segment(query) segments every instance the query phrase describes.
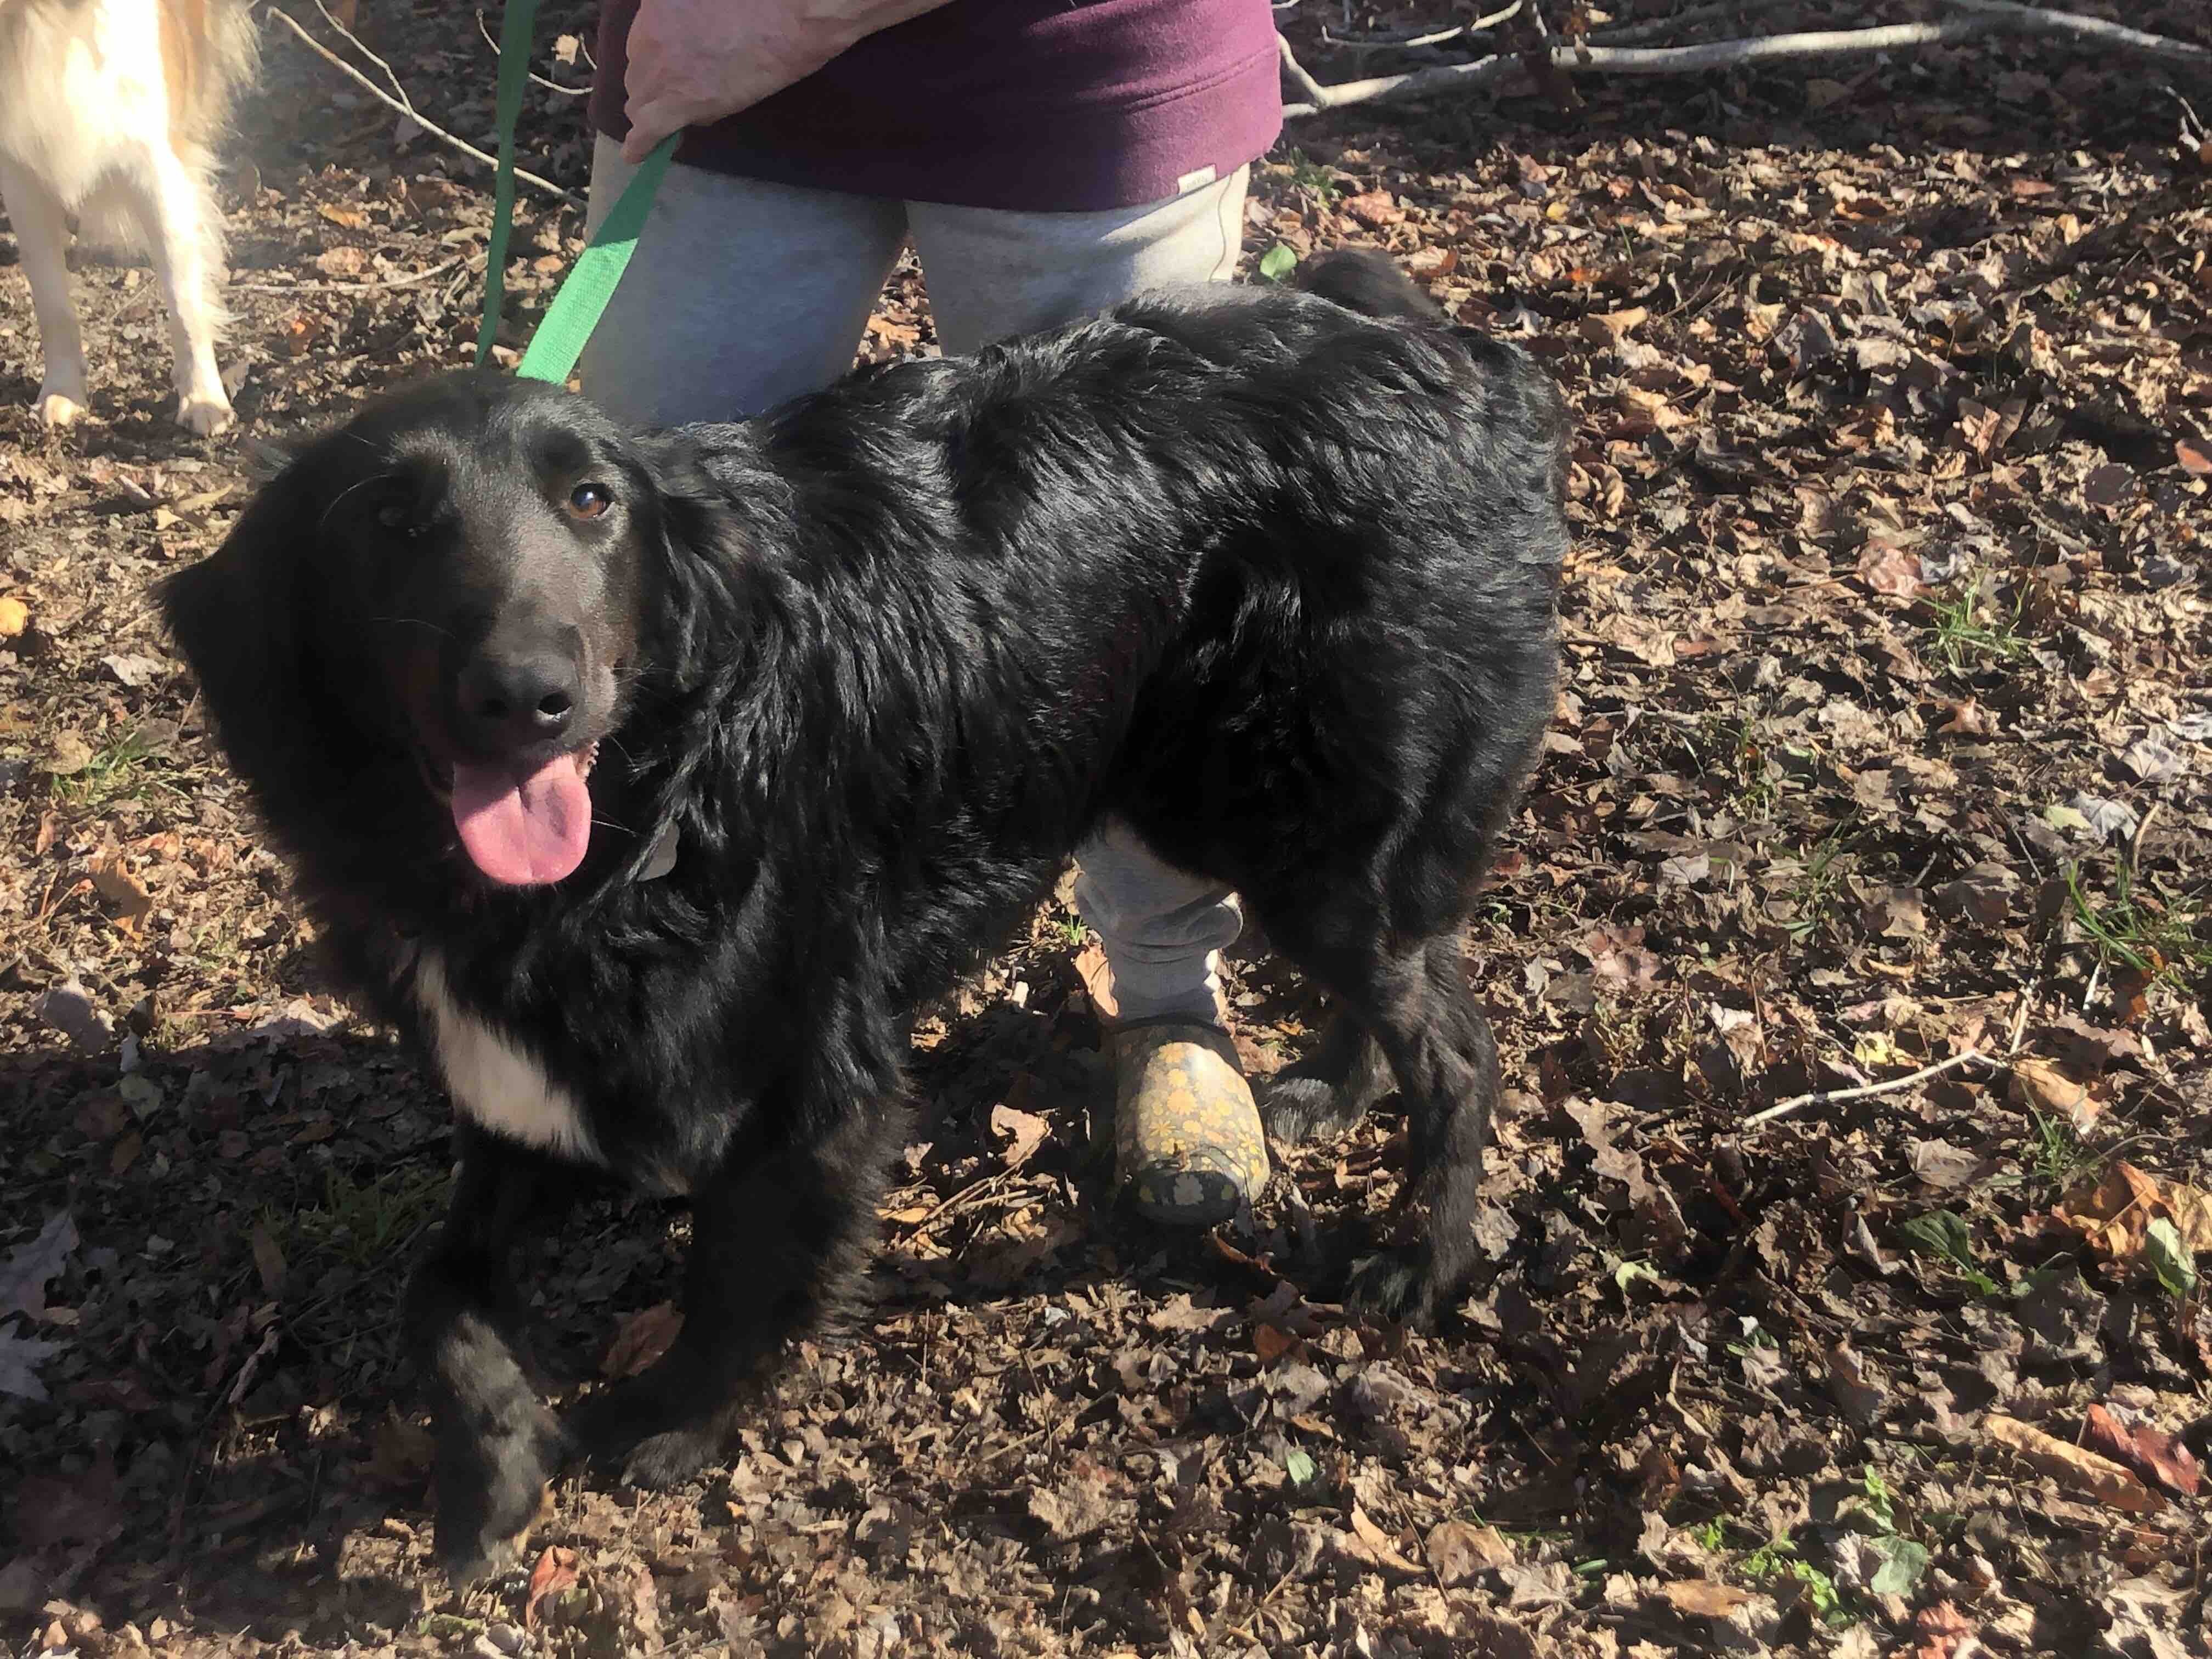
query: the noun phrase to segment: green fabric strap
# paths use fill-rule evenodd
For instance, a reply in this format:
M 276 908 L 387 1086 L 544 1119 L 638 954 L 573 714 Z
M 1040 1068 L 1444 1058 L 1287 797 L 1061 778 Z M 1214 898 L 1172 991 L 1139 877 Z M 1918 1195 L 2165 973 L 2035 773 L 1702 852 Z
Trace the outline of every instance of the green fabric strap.
M 629 259 L 680 135 L 670 135 L 647 156 L 568 275 L 541 320 L 519 365 L 518 376 L 564 384 L 607 306 Z
M 505 270 L 515 194 L 514 159 L 520 110 L 527 82 L 530 46 L 538 0 L 507 0 L 502 19 L 495 104 L 498 144 L 493 220 L 487 252 L 484 304 L 475 361 L 479 368 L 488 361 L 502 313 L 505 294 Z
M 673 134 L 657 145 L 636 172 L 566 278 L 543 318 L 517 369 L 519 376 L 564 384 L 615 291 L 679 138 Z M 538 0 L 507 0 L 501 24 L 496 101 L 498 142 L 494 216 L 487 252 L 484 305 L 476 355 L 478 368 L 488 362 L 503 311 L 505 274 L 515 196 L 514 157 Z

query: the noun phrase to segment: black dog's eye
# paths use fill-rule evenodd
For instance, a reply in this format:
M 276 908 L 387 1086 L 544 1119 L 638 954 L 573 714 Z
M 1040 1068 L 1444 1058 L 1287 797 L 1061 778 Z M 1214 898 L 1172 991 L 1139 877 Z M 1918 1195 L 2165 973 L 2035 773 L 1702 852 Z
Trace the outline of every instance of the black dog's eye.
M 394 498 L 386 501 L 375 510 L 376 520 L 381 527 L 411 538 L 421 535 L 423 530 L 412 500 Z
M 596 519 L 603 515 L 613 504 L 613 494 L 608 487 L 597 482 L 586 482 L 576 485 L 568 498 L 567 508 L 572 516 L 584 520 Z

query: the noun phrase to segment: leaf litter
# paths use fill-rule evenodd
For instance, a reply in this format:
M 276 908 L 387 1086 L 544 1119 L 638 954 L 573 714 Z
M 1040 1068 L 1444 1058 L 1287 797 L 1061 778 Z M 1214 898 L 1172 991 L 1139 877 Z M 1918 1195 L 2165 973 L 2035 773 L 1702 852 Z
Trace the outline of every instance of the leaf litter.
M 1445 1332 L 1419 1339 L 1345 1320 L 1348 1266 L 1387 1237 L 1405 1149 L 1389 1113 L 1339 1142 L 1296 1150 L 1246 1228 L 1204 1243 L 1143 1232 L 1111 1207 L 1097 949 L 1062 892 L 1015 946 L 917 1027 L 913 1070 L 925 1118 L 896 1176 L 873 1301 L 851 1328 L 804 1345 L 707 1481 L 666 1496 L 559 1482 L 514 1578 L 457 1598 L 432 1568 L 428 1439 L 398 1356 L 398 1287 L 445 1194 L 447 1114 L 387 1038 L 322 993 L 281 869 L 218 765 L 147 600 L 151 582 L 218 543 L 251 490 L 249 454 L 169 428 L 161 323 L 142 272 L 90 267 L 78 279 L 101 378 L 91 422 L 55 435 L 33 424 L 31 332 L 0 333 L 0 1625 L 32 1651 L 809 1654 L 2180 1655 L 2199 1645 L 2212 1325 L 2199 1269 L 2212 1184 L 2207 534 L 2212 528 L 2212 175 L 2139 64 L 2001 39 L 1811 81 L 1790 66 L 1691 81 L 1584 81 L 1571 115 L 1535 88 L 1301 123 L 1254 173 L 1247 262 L 1269 277 L 1342 241 L 1388 248 L 1462 322 L 1522 340 L 1558 373 L 1577 410 L 1559 717 L 1471 936 L 1470 967 L 1499 1029 L 1508 1097 L 1476 1231 L 1486 1267 Z M 275 436 L 468 352 L 489 203 L 487 177 L 275 42 L 226 186 L 241 318 L 228 347 L 248 430 Z M 611 1199 L 529 1258 L 547 1384 L 560 1400 L 642 1364 L 671 1335 L 682 1212 Z M 490 131 L 490 54 L 474 30 L 428 11 L 353 21 L 455 131 Z M 1251 939 L 1228 965 L 1234 1035 L 1255 1073 L 1304 1053 L 1325 1012 Z M 525 204 L 501 346 L 519 346 L 579 238 L 574 214 Z M 538 171 L 580 185 L 589 148 L 574 97 L 538 88 L 525 120 Z M 920 273 L 905 262 L 875 309 L 863 356 L 934 349 Z M 556 2 L 538 70 L 562 87 L 588 76 L 586 9 Z M 2212 44 L 2195 7 L 2078 8 Z M 1366 68 L 1295 9 L 1284 23 L 1310 66 Z M 1433 15 L 1354 9 L 1358 30 L 1407 33 Z M 1794 27 L 1895 21 L 1840 0 Z M 0 266 L 0 304 L 27 315 L 20 270 Z

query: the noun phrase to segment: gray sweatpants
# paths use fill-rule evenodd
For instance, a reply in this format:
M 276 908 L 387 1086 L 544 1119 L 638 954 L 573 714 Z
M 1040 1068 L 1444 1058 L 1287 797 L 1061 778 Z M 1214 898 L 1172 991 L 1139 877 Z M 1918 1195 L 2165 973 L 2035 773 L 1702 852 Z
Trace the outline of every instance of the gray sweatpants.
M 945 351 L 953 354 L 1097 312 L 1150 287 L 1229 278 L 1240 246 L 1247 169 L 1146 206 L 1095 212 L 1025 213 L 895 200 L 786 186 L 672 165 L 624 276 L 581 360 L 584 389 L 618 418 L 647 426 L 737 418 L 828 384 L 845 373 L 901 247 L 911 238 L 925 269 L 933 319 Z M 1163 863 L 1125 826 L 1111 822 L 1081 850 L 1077 904 L 1104 943 L 1121 1018 L 1215 1018 L 1218 957 L 1241 930 L 1235 900 L 1223 887 Z M 613 142 L 600 137 L 593 156 L 590 223 L 607 212 L 632 172 Z

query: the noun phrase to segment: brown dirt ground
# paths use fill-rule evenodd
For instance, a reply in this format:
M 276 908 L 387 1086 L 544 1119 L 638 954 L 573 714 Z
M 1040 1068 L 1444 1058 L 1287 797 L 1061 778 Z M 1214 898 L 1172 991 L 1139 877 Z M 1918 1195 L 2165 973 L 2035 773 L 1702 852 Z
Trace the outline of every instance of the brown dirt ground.
M 100 383 L 87 425 L 41 431 L 26 287 L 0 241 L 0 596 L 24 606 L 0 672 L 0 1633 L 27 1651 L 1438 1654 L 2177 1655 L 2203 1650 L 2212 1318 L 2194 1251 L 2212 1246 L 2207 742 L 2212 739 L 2212 155 L 2178 139 L 2181 106 L 2142 64 L 2014 41 L 1896 61 L 1580 87 L 1577 109 L 1534 89 L 1298 124 L 1256 174 L 1249 254 L 1359 241 L 1391 248 L 1460 316 L 1524 339 L 1554 364 L 1579 412 L 1560 719 L 1471 941 L 1512 1088 L 1480 1229 L 1488 1267 L 1450 1330 L 1424 1340 L 1346 1324 L 1332 1300 L 1401 1162 L 1392 1121 L 1293 1157 L 1251 1224 L 1199 1243 L 1152 1237 L 1117 1218 L 1090 1146 L 1100 1064 L 1076 921 L 1060 905 L 921 1031 L 915 1076 L 928 1115 L 888 1210 L 878 1305 L 852 1334 L 804 1349 L 726 1472 L 668 1496 L 564 1485 L 539 1531 L 537 1574 L 457 1599 L 429 1565 L 424 1438 L 394 1346 L 396 1287 L 447 1182 L 445 1105 L 387 1041 L 316 988 L 304 934 L 150 615 L 149 583 L 217 543 L 247 495 L 252 441 L 344 412 L 367 391 L 457 362 L 473 332 L 489 208 L 486 175 L 348 87 L 270 24 L 267 71 L 229 153 L 241 438 L 203 444 L 169 426 L 161 315 L 145 271 L 88 262 L 80 283 Z M 653 1331 L 682 1213 L 610 1198 L 535 1264 L 548 1351 L 574 1390 Z M 434 120 L 488 132 L 492 57 L 471 18 L 422 1 L 363 8 L 362 30 Z M 1255 946 L 1237 966 L 1234 1007 L 1255 1069 L 1298 1052 L 1316 1012 Z M 519 342 L 574 244 L 577 214 L 526 196 L 507 337 Z M 544 91 L 526 118 L 537 170 L 580 186 L 586 153 L 577 99 Z M 873 356 L 929 349 L 919 278 L 902 270 L 869 330 Z M 1743 1121 L 1804 1091 L 1890 1081 L 1970 1052 L 1987 1057 L 1891 1091 Z M 2114 4 L 2104 13 L 2212 45 L 2196 0 Z M 1325 79 L 1398 62 L 1323 47 L 1316 0 L 1288 27 Z M 1370 32 L 1424 21 L 1406 10 L 1353 15 Z M 1808 21 L 1876 21 L 1840 0 Z

